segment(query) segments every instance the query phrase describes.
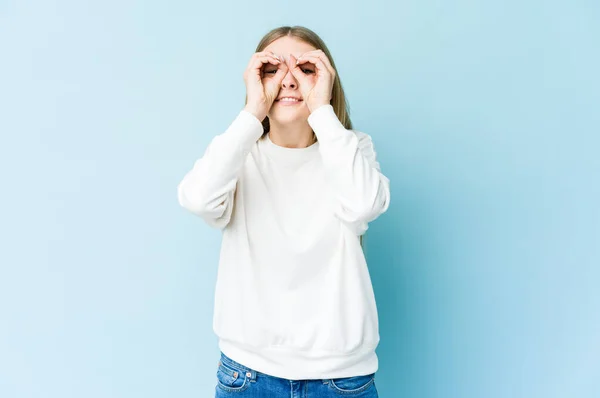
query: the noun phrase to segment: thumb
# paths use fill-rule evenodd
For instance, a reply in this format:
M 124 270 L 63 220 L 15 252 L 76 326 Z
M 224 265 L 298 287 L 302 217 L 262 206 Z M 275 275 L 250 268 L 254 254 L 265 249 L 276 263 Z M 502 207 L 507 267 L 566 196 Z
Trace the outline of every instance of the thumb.
M 300 65 L 296 64 L 297 60 L 298 59 L 291 54 L 289 54 L 288 68 L 292 73 L 295 78 L 300 82 L 305 82 L 307 78 L 305 74 L 301 71 Z
M 280 88 L 282 82 L 284 78 L 287 73 L 288 68 L 287 65 L 282 65 L 282 67 L 278 68 L 278 69 L 272 79 L 269 79 L 265 84 L 265 85 L 268 89 L 269 92 L 274 92 L 274 95 L 278 95 L 277 94 Z

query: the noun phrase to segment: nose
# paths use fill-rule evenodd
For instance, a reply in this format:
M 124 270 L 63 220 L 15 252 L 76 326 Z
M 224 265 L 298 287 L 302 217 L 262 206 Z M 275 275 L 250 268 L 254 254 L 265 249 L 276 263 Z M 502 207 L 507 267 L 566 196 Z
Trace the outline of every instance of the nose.
M 292 88 L 297 88 L 298 84 L 296 80 L 291 71 L 288 71 L 288 72 L 282 81 L 282 87 L 287 89 Z

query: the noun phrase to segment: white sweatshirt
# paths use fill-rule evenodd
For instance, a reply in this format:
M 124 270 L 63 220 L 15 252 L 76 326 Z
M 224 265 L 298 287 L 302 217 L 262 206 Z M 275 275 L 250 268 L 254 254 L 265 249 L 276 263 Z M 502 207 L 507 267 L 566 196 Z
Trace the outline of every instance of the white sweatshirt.
M 359 238 L 367 229 L 367 224 L 388 209 L 390 200 L 389 179 L 382 174 L 370 136 L 359 131 L 344 129 L 331 105 L 323 105 L 309 115 L 308 122 L 318 138 L 317 142 L 306 148 L 288 148 L 274 144 L 260 122 L 252 113 L 242 110 L 224 133 L 214 137 L 202 157 L 197 160 L 178 186 L 178 200 L 181 206 L 205 220 L 209 225 L 223 230 L 215 293 L 213 329 L 219 339 L 219 349 L 233 359 L 257 371 L 288 379 L 325 379 L 371 374 L 379 368 L 375 349 L 379 342 L 378 315 L 372 284 Z

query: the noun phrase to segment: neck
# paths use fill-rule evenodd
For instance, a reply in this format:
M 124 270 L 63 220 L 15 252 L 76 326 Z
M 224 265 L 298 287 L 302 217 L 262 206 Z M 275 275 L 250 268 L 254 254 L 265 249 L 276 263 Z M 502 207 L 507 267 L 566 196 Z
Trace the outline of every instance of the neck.
M 316 137 L 309 124 L 305 122 L 294 124 L 280 124 L 270 119 L 269 124 L 269 137 L 273 143 L 279 146 L 291 148 L 304 148 L 310 146 L 316 142 Z

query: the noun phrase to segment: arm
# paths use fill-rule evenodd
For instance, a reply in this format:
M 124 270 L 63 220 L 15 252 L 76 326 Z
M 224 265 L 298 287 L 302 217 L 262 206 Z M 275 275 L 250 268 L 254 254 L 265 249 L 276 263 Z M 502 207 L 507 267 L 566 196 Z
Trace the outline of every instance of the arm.
M 259 139 L 263 132 L 263 127 L 260 121 L 250 112 L 242 110 L 224 133 L 213 138 L 202 157 L 196 160 L 191 170 L 189 170 L 177 187 L 178 200 L 180 205 L 191 212 L 201 217 L 212 227 L 223 228 L 229 223 L 232 214 L 234 194 L 241 169 L 254 143 Z
M 337 197 L 336 215 L 352 229 L 357 235 L 361 235 L 367 230 L 369 222 L 374 220 L 388 209 L 390 200 L 389 179 L 381 173 L 375 150 L 370 136 L 361 132 L 346 129 L 340 122 L 331 105 L 323 105 L 314 110 L 308 117 L 308 122 L 317 136 L 319 143 L 319 148 L 327 174 Z

